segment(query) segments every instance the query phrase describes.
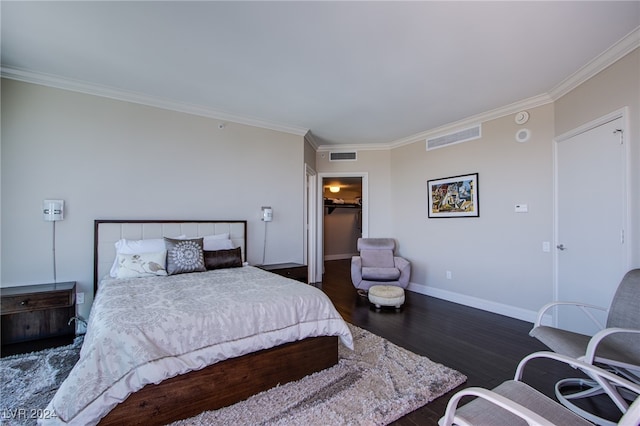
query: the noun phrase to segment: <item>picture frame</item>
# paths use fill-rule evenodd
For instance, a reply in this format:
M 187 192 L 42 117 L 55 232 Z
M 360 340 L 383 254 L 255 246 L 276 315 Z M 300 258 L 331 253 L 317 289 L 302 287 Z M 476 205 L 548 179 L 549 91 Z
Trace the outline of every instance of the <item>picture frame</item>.
M 427 184 L 428 214 L 428 218 L 447 218 L 470 217 L 479 217 L 479 196 L 478 173 L 461 175 L 443 178 L 428 180 Z

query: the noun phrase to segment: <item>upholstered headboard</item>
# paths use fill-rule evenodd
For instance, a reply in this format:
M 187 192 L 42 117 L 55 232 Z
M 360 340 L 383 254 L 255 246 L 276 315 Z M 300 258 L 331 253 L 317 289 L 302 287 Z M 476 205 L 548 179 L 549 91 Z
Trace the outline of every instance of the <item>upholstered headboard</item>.
M 191 238 L 217 234 L 229 233 L 232 241 L 236 247 L 241 247 L 244 262 L 247 258 L 246 250 L 247 242 L 247 220 L 234 220 L 224 221 L 212 220 L 208 221 L 202 220 L 94 220 L 94 294 L 97 292 L 99 281 L 108 274 L 116 256 L 115 243 L 123 238 L 135 240 L 168 237 L 174 237 L 180 235 L 185 235 Z

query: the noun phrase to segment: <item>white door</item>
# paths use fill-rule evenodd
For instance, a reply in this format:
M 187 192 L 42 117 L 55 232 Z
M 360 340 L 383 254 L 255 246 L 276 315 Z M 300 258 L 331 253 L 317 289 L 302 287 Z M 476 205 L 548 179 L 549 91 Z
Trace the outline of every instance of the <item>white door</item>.
M 556 246 L 557 256 L 557 299 L 561 301 L 574 301 L 608 307 L 621 278 L 626 271 L 626 247 L 624 241 L 626 218 L 626 193 L 625 148 L 623 144 L 623 118 L 618 116 L 580 132 L 556 143 L 557 175 L 557 226 Z M 559 308 L 557 322 L 560 327 L 588 334 L 598 331 L 575 309 Z M 607 314 L 598 314 L 598 318 L 604 324 Z

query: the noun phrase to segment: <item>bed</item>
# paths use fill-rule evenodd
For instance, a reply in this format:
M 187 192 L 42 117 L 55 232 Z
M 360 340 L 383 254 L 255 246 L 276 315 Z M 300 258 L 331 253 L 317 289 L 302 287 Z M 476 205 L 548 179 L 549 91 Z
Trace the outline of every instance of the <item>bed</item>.
M 44 424 L 164 424 L 234 403 L 277 385 L 298 379 L 336 364 L 338 341 L 352 349 L 352 338 L 348 328 L 326 295 L 318 289 L 246 264 L 247 221 L 96 220 L 94 240 L 94 287 L 96 295 L 79 361 L 47 407 L 47 412 L 56 412 L 55 416 L 39 421 Z M 208 261 L 206 270 L 180 270 L 193 260 L 189 255 L 199 250 Z M 168 249 L 163 265 L 158 252 L 140 254 L 142 245 L 164 243 Z

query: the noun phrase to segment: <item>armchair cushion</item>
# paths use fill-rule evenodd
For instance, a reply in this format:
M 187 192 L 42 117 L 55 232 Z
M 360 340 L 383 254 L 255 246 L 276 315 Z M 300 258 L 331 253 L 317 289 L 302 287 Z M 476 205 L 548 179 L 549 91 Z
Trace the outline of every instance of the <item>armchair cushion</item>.
M 378 281 L 390 281 L 397 280 L 400 276 L 400 270 L 394 267 L 362 267 L 362 278 L 367 280 Z
M 363 267 L 395 268 L 393 252 L 390 250 L 361 250 L 360 255 L 362 259 L 362 263 Z

